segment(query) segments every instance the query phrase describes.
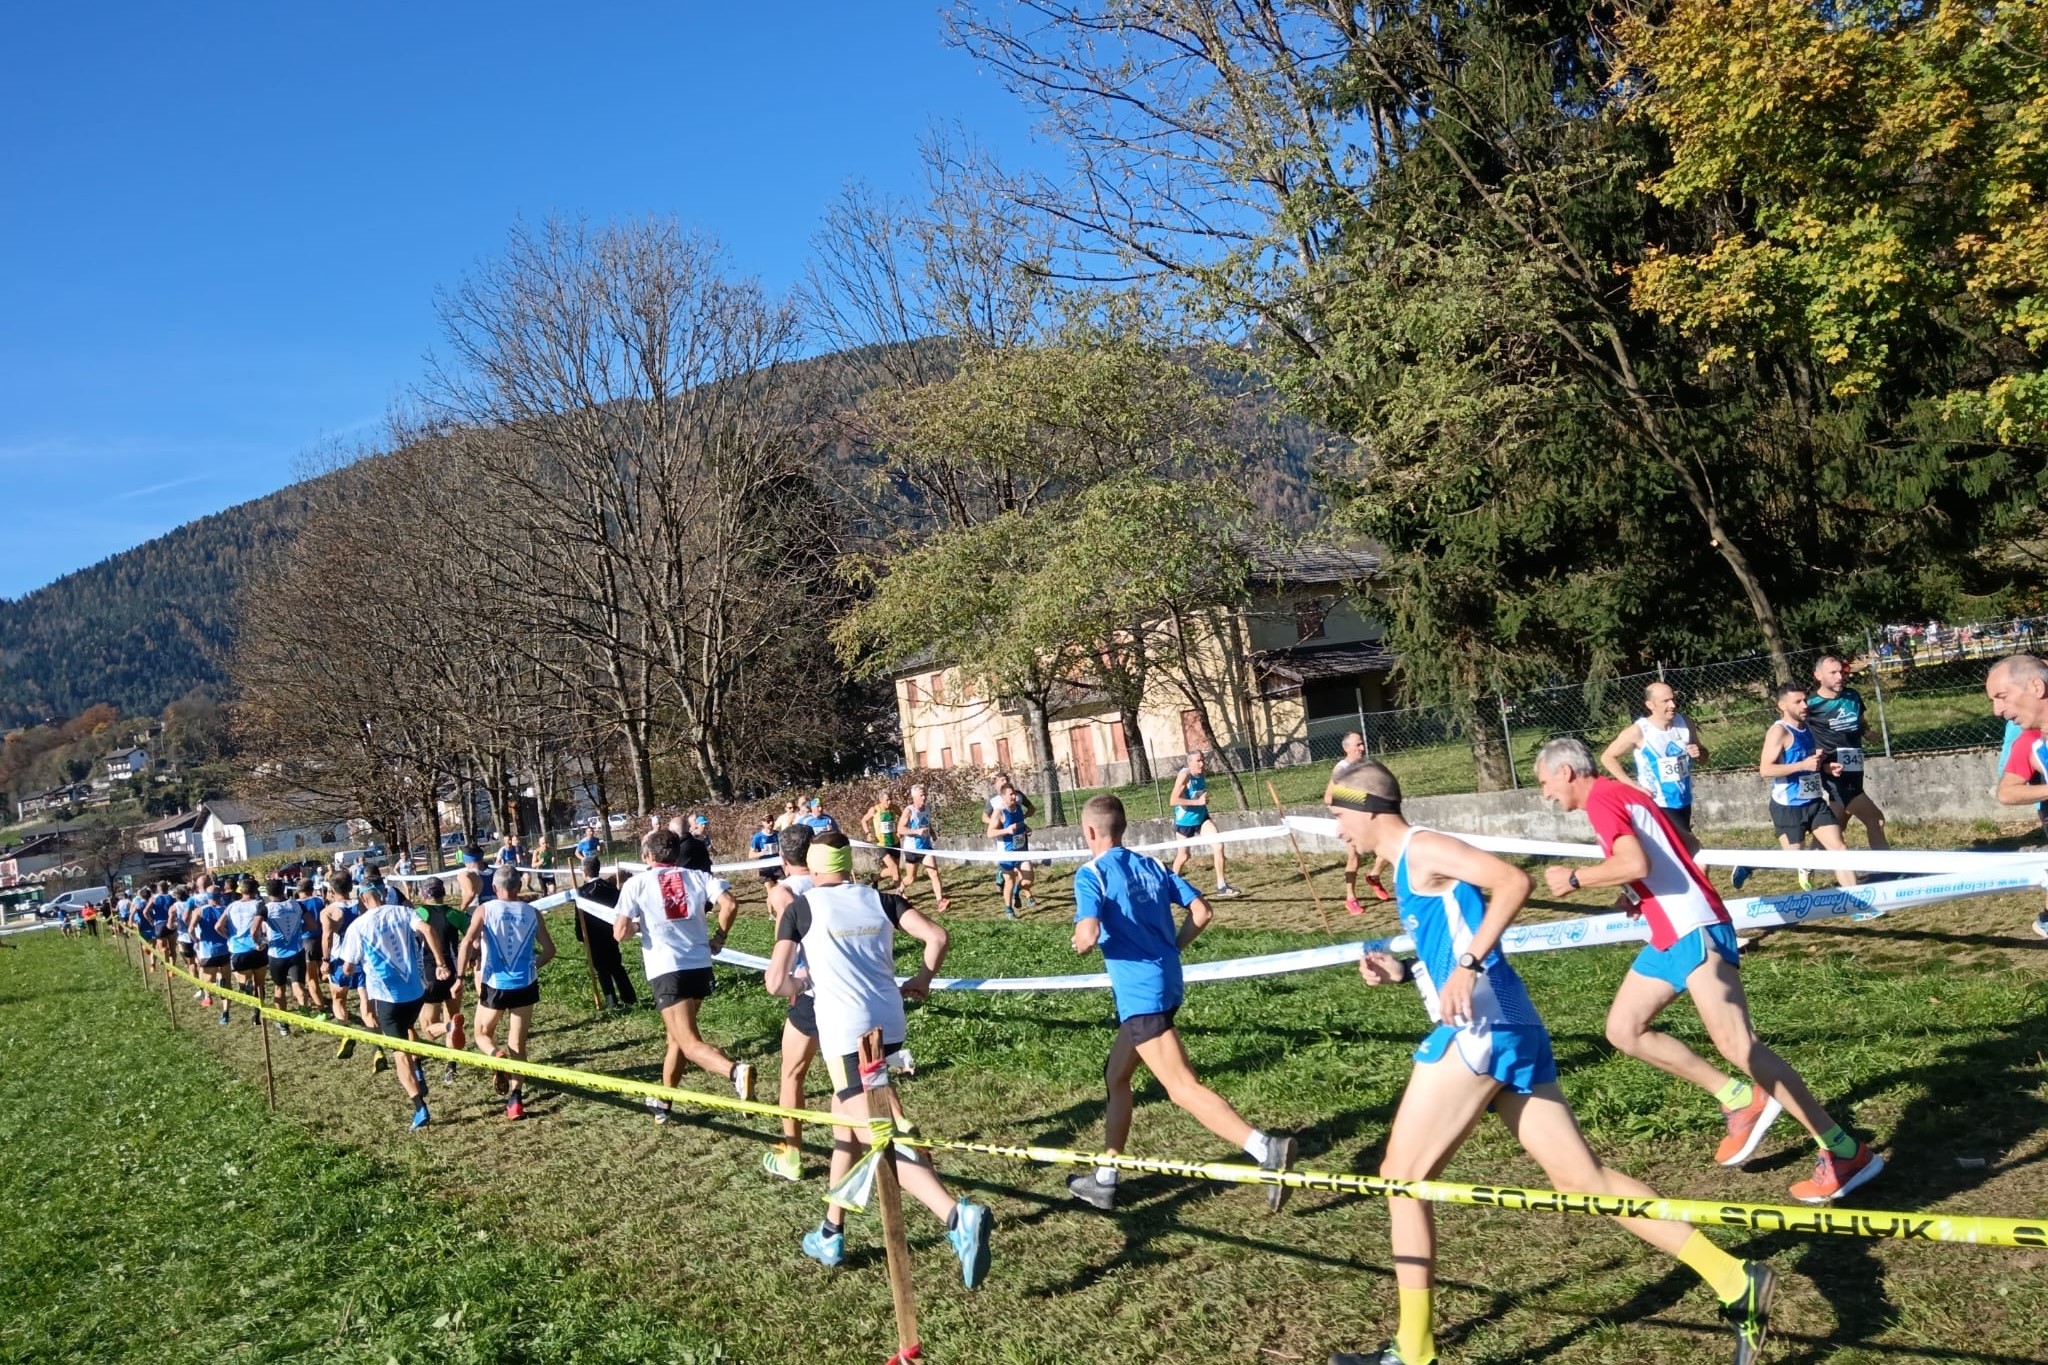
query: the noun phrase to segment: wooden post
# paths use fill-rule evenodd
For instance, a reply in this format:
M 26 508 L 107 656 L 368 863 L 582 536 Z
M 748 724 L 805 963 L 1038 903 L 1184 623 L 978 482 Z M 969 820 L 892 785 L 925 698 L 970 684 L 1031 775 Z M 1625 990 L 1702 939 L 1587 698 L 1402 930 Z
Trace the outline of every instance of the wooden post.
M 1285 825 L 1285 812 L 1273 781 L 1269 779 L 1266 784 L 1276 812 L 1285 828 L 1300 871 L 1309 890 L 1316 909 L 1321 919 L 1327 937 L 1335 937 L 1326 911 L 1322 905 L 1304 855 L 1292 828 Z
M 898 1335 L 898 1352 L 891 1361 L 915 1360 L 921 1354 L 914 1294 L 910 1271 L 910 1254 L 892 1143 L 878 1164 L 876 1175 L 876 1195 L 880 1202 L 887 1265 Z M 886 1066 L 882 1032 L 875 1028 L 862 1039 L 859 1054 L 863 1075 L 876 1066 Z M 883 1086 L 865 1090 L 870 1117 L 894 1119 L 893 1088 L 888 1084 L 885 1070 Z
M 269 1042 L 270 1032 L 270 1021 L 265 1018 L 265 1011 L 260 1007 L 256 1007 L 256 1016 L 261 1037 L 266 1076 L 267 1107 L 271 1110 L 276 1110 L 274 1070 L 273 1072 L 271 1046 Z
M 173 979 L 167 965 L 163 973 L 166 990 L 167 1008 L 173 1027 L 177 1024 L 175 1009 L 175 993 L 173 987 Z

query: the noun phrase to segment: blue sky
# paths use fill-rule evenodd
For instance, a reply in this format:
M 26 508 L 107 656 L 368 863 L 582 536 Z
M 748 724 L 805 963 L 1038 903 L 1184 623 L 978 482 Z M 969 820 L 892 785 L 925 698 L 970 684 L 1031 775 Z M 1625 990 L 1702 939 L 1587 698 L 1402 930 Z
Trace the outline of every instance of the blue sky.
M 944 46 L 938 10 L 927 0 L 781 4 L 463 4 L 15 5 L 0 32 L 0 472 L 9 511 L 0 595 L 11 597 L 191 519 L 290 483 L 310 451 L 377 438 L 385 411 L 416 379 L 435 339 L 434 291 L 501 250 L 510 224 L 559 212 L 596 219 L 671 214 L 724 240 L 736 266 L 780 290 L 798 279 L 823 208 L 850 177 L 903 193 L 916 187 L 918 137 L 941 123 L 963 126 L 1011 164 L 1043 161 L 1025 110 L 966 55 Z

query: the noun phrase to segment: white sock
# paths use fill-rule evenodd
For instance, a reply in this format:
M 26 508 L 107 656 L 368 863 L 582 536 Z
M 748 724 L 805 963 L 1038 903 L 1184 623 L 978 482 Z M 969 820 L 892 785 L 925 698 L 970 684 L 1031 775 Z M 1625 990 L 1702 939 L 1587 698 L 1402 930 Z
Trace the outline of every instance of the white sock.
M 1262 1163 L 1267 1160 L 1270 1150 L 1270 1138 L 1260 1130 L 1253 1130 L 1243 1145 L 1243 1149 L 1254 1161 Z
M 1118 1184 L 1120 1172 L 1116 1167 L 1096 1167 L 1094 1175 L 1098 1184 L 1105 1186 L 1114 1186 Z

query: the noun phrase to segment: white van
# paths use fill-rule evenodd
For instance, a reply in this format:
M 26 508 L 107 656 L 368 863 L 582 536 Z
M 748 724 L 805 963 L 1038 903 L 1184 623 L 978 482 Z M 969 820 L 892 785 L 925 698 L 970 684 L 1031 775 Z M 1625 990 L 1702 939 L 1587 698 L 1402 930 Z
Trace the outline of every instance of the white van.
M 100 886 L 69 890 L 61 893 L 45 903 L 41 910 L 47 915 L 54 915 L 68 909 L 75 913 L 82 911 L 85 905 L 107 902 L 110 898 L 109 887 Z

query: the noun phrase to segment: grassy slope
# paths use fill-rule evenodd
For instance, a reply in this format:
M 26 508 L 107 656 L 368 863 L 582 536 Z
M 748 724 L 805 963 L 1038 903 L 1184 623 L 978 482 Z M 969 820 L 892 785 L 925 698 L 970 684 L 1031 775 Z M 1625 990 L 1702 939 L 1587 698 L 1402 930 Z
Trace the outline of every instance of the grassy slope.
M 286 1179 L 351 1184 L 371 1177 L 364 1158 L 320 1156 L 342 1143 L 389 1171 L 386 1189 L 436 1192 L 431 1224 L 517 1228 L 530 1255 L 563 1267 L 571 1323 L 594 1275 L 636 1311 L 688 1323 L 748 1361 L 881 1359 L 889 1350 L 888 1297 L 873 1227 L 856 1220 L 848 1269 L 832 1275 L 804 1261 L 794 1242 L 819 1210 L 820 1181 L 794 1187 L 761 1177 L 754 1127 L 717 1118 L 658 1131 L 634 1107 L 584 1095 L 538 1094 L 530 1123 L 507 1129 L 474 1076 L 447 1088 L 428 1133 L 407 1135 L 395 1084 L 301 1036 L 279 1047 L 281 1103 L 314 1140 L 262 1120 L 247 1091 L 230 1091 L 208 1119 L 244 1146 L 297 1152 Z M 925 1339 L 949 1362 L 1308 1360 L 1381 1339 L 1393 1319 L 1384 1213 L 1374 1200 L 1303 1195 L 1273 1219 L 1253 1192 L 1139 1177 L 1114 1220 L 1069 1206 L 1059 1172 L 973 1157 L 943 1167 L 997 1210 L 996 1264 L 987 1289 L 966 1295 L 929 1217 L 911 1211 Z M 1907 913 L 1869 925 L 1781 932 L 1756 945 L 1745 975 L 1764 1034 L 1805 1070 L 1841 1118 L 1883 1143 L 1896 1169 L 1871 1190 L 1870 1206 L 2048 1215 L 2048 957 L 2022 929 L 2032 898 L 2010 897 Z M 1611 1227 L 1580 1221 L 1446 1209 L 1440 1316 L 1449 1359 L 1718 1360 L 1725 1350 L 1709 1299 L 1689 1278 Z M 1301 1131 L 1306 1161 L 1325 1168 L 1371 1170 L 1423 1019 L 1413 994 L 1333 972 L 1197 989 L 1181 1018 L 1198 1069 L 1258 1124 Z M 2048 1360 L 2048 1253 L 1714 1234 L 1788 1268 L 1776 1360 Z M 906 1087 L 911 1110 L 931 1132 L 1087 1146 L 1099 1140 L 1106 998 L 1083 995 L 941 997 L 912 1016 L 921 1075 Z M 1709 1164 L 1718 1126 L 1710 1100 L 1608 1049 L 1600 1021 L 1626 956 L 1598 949 L 1523 959 L 1524 971 L 1554 1030 L 1567 1088 L 1597 1148 L 1666 1194 L 1779 1202 L 1811 1150 L 1787 1120 L 1748 1172 Z M 254 1031 L 187 1022 L 183 1044 L 169 1042 L 160 1001 L 96 990 L 69 999 L 126 1025 L 52 1095 L 67 1112 L 109 1102 L 129 1122 L 154 1123 L 124 1053 L 183 1076 L 201 1048 L 247 1079 L 261 1079 Z M 535 1051 L 540 1059 L 646 1077 L 656 1073 L 657 1025 L 649 1012 L 594 1018 L 573 943 L 549 976 Z M 983 880 L 961 876 L 953 969 L 987 975 L 1070 970 L 1063 885 L 1051 883 L 1035 921 L 997 922 Z M 1193 955 L 1218 958 L 1324 941 L 1290 864 L 1262 863 L 1235 876 L 1251 889 Z M 705 1013 L 712 1036 L 771 1067 L 780 1014 L 747 977 L 731 973 Z M 1141 1094 L 1137 1152 L 1228 1156 L 1153 1088 Z M 1496 1125 L 1482 1125 L 1447 1178 L 1542 1183 Z M 50 1218 L 106 1217 L 108 1173 L 77 1189 L 44 1156 L 36 1180 L 75 1212 L 32 1212 L 25 1224 L 48 1244 Z M 156 1236 L 157 1217 L 116 1219 L 94 1255 L 139 1266 Z M 195 1143 L 155 1143 L 113 1190 L 163 1184 L 200 1167 L 163 1154 Z M 203 1316 L 241 1311 L 224 1280 L 197 1285 Z M 1338 914 L 1340 936 L 1386 931 L 1391 919 L 1378 908 L 1361 921 Z M 753 913 L 735 935 L 736 946 L 765 951 L 768 925 Z M 32 962 L 90 951 L 45 938 Z M 411 1284 L 436 1245 L 400 1254 Z M 0 1036 L 18 1036 L 19 1004 L 0 1011 Z M 1966 840 L 1953 829 L 1920 832 L 1937 847 Z M 1697 1025 L 1680 1009 L 1675 1028 L 1699 1044 Z M 294 1227 L 282 1212 L 247 1229 Z M 427 1322 L 449 1300 L 424 1293 Z

